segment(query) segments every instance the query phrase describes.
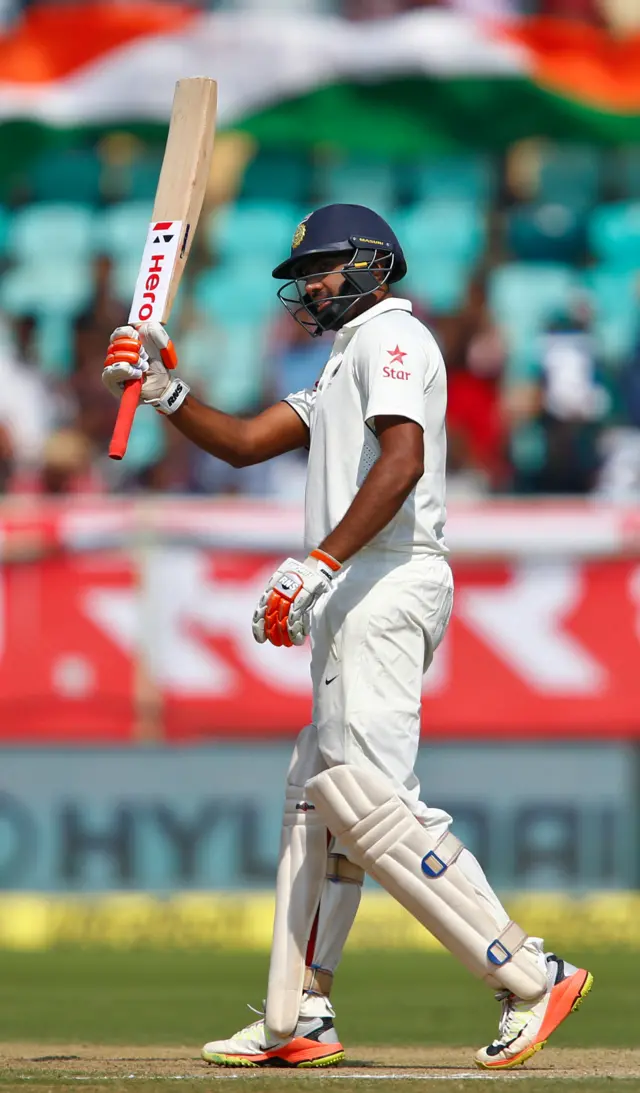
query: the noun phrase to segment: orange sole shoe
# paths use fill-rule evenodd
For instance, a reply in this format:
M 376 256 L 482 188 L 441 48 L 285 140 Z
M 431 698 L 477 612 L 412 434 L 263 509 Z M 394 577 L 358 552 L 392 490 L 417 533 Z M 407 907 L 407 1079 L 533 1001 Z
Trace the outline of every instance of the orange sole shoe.
M 284 1046 L 256 1055 L 211 1054 L 205 1061 L 213 1065 L 229 1067 L 260 1068 L 309 1068 L 334 1066 L 346 1057 L 341 1043 L 325 1044 L 303 1037 L 297 1037 Z
M 535 1041 L 513 1058 L 492 1063 L 476 1061 L 476 1065 L 483 1069 L 509 1069 L 523 1064 L 537 1052 L 544 1048 L 549 1037 L 570 1014 L 578 1009 L 592 988 L 593 982 L 593 975 L 584 969 L 579 969 L 553 988 L 541 1026 Z

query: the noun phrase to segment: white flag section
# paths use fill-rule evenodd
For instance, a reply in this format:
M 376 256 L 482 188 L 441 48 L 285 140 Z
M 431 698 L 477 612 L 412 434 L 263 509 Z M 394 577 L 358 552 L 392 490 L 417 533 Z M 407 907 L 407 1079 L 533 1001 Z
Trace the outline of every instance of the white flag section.
M 225 126 L 272 104 L 337 82 L 363 82 L 406 76 L 502 76 L 526 74 L 531 66 L 528 50 L 493 33 L 489 27 L 460 12 L 428 10 L 408 13 L 391 19 L 351 22 L 332 16 L 237 11 L 196 14 L 179 33 L 141 35 L 90 60 L 67 75 L 33 84 L 0 81 L 0 118 L 29 117 L 51 125 L 103 124 L 126 120 L 168 121 L 175 81 L 191 75 L 214 77 L 219 85 L 218 117 Z

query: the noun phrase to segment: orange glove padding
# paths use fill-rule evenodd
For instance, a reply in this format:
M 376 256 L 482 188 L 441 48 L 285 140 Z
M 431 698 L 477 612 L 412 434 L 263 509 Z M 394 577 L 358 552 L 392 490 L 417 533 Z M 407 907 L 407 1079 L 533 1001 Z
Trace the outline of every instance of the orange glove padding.
M 176 349 L 161 323 L 149 321 L 136 328 L 130 325 L 117 328 L 111 336 L 102 376 L 104 384 L 115 397 L 120 399 L 126 384 L 134 380 L 143 380 L 139 401 L 152 405 L 162 413 L 172 413 L 177 409 L 188 392 L 188 385 L 170 375 L 177 363 Z
M 254 613 L 252 627 L 255 640 L 261 643 L 268 641 L 277 646 L 301 645 L 309 632 L 312 609 L 320 597 L 330 590 L 332 580 L 342 567 L 339 562 L 321 550 L 315 550 L 301 563 L 292 558 L 286 559 L 271 577 Z

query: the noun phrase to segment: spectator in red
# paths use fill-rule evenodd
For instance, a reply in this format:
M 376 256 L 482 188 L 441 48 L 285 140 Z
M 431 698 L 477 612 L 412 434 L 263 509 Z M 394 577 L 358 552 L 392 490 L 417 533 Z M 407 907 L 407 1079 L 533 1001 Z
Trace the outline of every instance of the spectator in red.
M 480 489 L 498 491 L 506 487 L 509 477 L 506 455 L 506 435 L 502 404 L 501 385 L 506 356 L 504 341 L 488 312 L 483 278 L 472 281 L 462 313 L 441 327 L 445 343 L 445 358 L 448 362 L 448 401 L 447 424 L 449 443 L 449 468 L 452 475 L 464 471 L 472 473 Z

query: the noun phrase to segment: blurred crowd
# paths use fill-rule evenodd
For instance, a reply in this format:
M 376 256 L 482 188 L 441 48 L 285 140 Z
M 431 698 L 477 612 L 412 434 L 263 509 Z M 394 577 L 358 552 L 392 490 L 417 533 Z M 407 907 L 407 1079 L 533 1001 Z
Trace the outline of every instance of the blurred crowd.
M 489 494 L 590 494 L 627 498 L 640 497 L 640 322 L 625 357 L 613 367 L 602 356 L 589 295 L 577 292 L 556 310 L 526 348 L 526 354 L 515 361 L 506 330 L 497 323 L 487 297 L 492 256 L 486 253 L 467 285 L 461 304 L 453 310 L 431 309 L 428 295 L 396 290 L 413 298 L 415 313 L 431 327 L 443 351 L 448 371 L 449 496 L 472 498 Z M 113 289 L 113 266 L 110 258 L 99 254 L 93 262 L 92 302 L 74 321 L 70 360 L 63 372 L 41 366 L 42 341 L 34 315 L 1 316 L 0 485 L 1 492 L 63 493 L 154 490 L 214 494 L 242 494 L 297 499 L 303 496 L 305 453 L 294 453 L 261 467 L 235 470 L 193 447 L 168 423 L 150 410 L 141 409 L 136 422 L 144 434 L 140 457 L 134 444 L 131 458 L 115 465 L 106 454 L 117 406 L 101 384 L 102 364 L 111 331 L 126 320 L 126 310 Z M 292 391 L 313 385 L 327 358 L 329 335 L 313 340 L 283 311 L 271 310 L 257 345 L 259 385 L 241 407 L 243 413 L 256 412 Z M 234 371 L 234 355 L 226 351 L 213 315 L 210 325 L 184 305 L 171 331 L 185 354 L 181 372 L 204 399 L 212 402 L 208 371 L 221 375 L 224 389 L 224 373 Z M 189 344 L 197 332 L 201 352 L 196 368 L 190 363 Z M 241 303 L 249 319 L 253 302 L 249 297 Z M 289 238 L 282 240 L 282 253 L 288 252 Z M 260 274 L 269 283 L 270 268 Z M 266 287 L 276 295 L 274 281 Z
M 532 346 L 526 368 L 510 375 L 508 343 L 487 307 L 486 272 L 478 272 L 469 284 L 462 306 L 451 314 L 431 314 L 428 299 L 414 299 L 415 312 L 431 326 L 445 354 L 449 379 L 449 493 L 465 496 L 499 493 L 582 494 L 596 491 L 621 497 L 640 494 L 640 335 L 627 360 L 613 372 L 602 365 L 588 300 L 578 296 L 572 306 L 554 316 Z M 100 255 L 94 264 L 94 290 L 91 305 L 75 322 L 70 371 L 60 378 L 39 367 L 36 322 L 32 315 L 5 321 L 0 366 L 4 396 L 0 403 L 0 488 L 3 492 L 30 491 L 53 493 L 105 491 L 109 489 L 251 494 L 298 498 L 304 487 L 304 456 L 286 456 L 265 467 L 234 470 L 192 447 L 168 424 L 148 410 L 141 411 L 154 433 L 143 460 L 114 464 L 105 457 L 116 408 L 99 379 L 110 331 L 124 321 L 123 305 L 112 292 L 110 260 Z M 297 389 L 313 384 L 328 354 L 327 337 L 313 340 L 283 312 L 264 331 L 261 392 L 250 410 L 255 411 Z M 211 327 L 211 367 L 218 367 L 221 348 Z M 188 319 L 176 330 L 177 349 L 189 334 Z M 207 398 L 207 387 L 186 370 L 194 388 Z M 234 368 L 233 356 L 224 364 Z

